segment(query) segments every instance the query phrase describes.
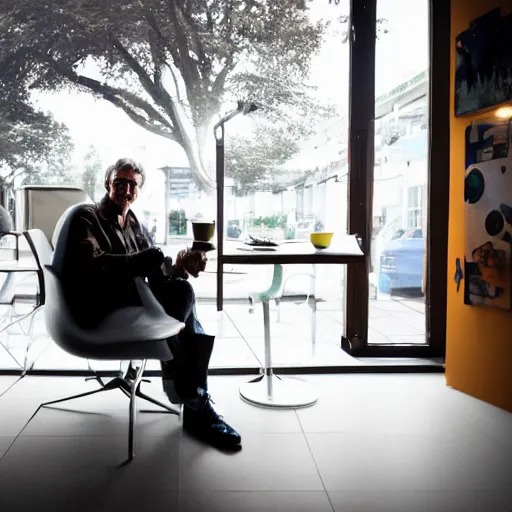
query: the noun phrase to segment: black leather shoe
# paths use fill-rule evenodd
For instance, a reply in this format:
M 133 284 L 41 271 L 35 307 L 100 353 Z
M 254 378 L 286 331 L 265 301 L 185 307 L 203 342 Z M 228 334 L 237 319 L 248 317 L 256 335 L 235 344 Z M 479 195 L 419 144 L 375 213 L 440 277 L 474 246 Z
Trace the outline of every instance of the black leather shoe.
M 222 416 L 218 415 L 212 406 L 210 400 L 207 400 L 203 408 L 199 410 L 194 410 L 185 405 L 183 415 L 183 427 L 185 431 L 197 438 L 215 447 L 223 449 L 240 449 L 241 437 L 238 432 L 223 420 Z

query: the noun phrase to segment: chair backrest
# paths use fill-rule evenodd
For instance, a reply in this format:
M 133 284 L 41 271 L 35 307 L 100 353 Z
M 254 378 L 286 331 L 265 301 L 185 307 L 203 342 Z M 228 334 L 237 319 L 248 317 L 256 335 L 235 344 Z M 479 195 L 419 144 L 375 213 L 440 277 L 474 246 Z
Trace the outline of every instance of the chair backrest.
M 53 249 L 44 232 L 39 229 L 31 229 L 23 233 L 28 242 L 31 250 L 39 267 L 43 270 L 45 265 L 51 264 L 53 253 Z
M 16 226 L 19 231 L 26 231 L 30 229 L 37 228 L 41 229 L 45 234 L 48 240 L 50 240 L 54 231 L 56 223 L 63 213 L 69 206 L 89 200 L 86 193 L 81 189 L 72 187 L 52 186 L 24 186 L 17 192 L 16 201 Z
M 178 321 L 167 316 L 161 306 L 157 303 L 158 308 L 144 307 L 129 307 L 120 309 L 110 315 L 101 322 L 97 329 L 83 329 L 75 322 L 67 302 L 60 277 L 62 271 L 71 223 L 76 214 L 85 204 L 78 204 L 67 209 L 57 223 L 54 234 L 55 248 L 51 265 L 44 266 L 47 299 L 45 309 L 45 319 L 48 332 L 57 345 L 70 354 L 83 358 L 118 359 L 121 354 L 119 340 L 120 336 L 126 344 L 143 343 L 136 350 L 135 359 L 151 358 L 171 358 L 172 354 L 164 340 L 176 334 L 183 327 Z M 109 342 L 117 347 L 113 353 L 111 346 L 105 353 L 105 347 Z M 160 342 L 157 345 L 144 343 L 151 340 Z M 133 322 L 139 318 L 139 322 Z
M 75 340 L 81 340 L 82 336 L 82 331 L 77 325 L 72 316 L 66 301 L 59 278 L 57 274 L 52 267 L 47 265 L 44 269 L 45 280 L 48 300 L 45 306 L 45 318 L 47 330 L 52 339 L 62 348 L 67 352 L 78 355 L 72 348 L 76 342 Z
M 77 212 L 89 203 L 79 203 L 68 208 L 60 217 L 55 227 L 52 238 L 52 244 L 54 248 L 53 257 L 51 264 L 54 271 L 59 275 L 62 271 L 65 255 L 71 222 Z
M 52 248 L 44 232 L 39 229 L 31 229 L 23 233 L 30 247 L 38 268 L 39 294 L 39 304 L 42 305 L 46 303 L 46 289 L 44 277 L 44 267 L 51 263 L 53 252 Z

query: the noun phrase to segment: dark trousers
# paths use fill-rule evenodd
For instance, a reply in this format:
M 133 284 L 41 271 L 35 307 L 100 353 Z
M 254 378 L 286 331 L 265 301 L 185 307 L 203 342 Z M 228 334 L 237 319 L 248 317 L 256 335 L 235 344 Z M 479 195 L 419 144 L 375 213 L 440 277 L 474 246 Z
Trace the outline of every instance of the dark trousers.
M 173 378 L 175 382 L 175 389 L 179 396 L 184 399 L 196 397 L 197 388 L 201 388 L 206 391 L 208 390 L 207 378 L 208 368 L 214 344 L 214 336 L 203 334 L 185 332 L 185 333 L 168 339 L 168 343 L 174 358 L 171 362 L 162 363 L 162 369 L 164 373 L 164 378 L 168 376 Z
M 206 335 L 195 313 L 195 297 L 190 284 L 182 279 L 169 279 L 161 281 L 152 282 L 151 287 L 154 294 L 163 307 L 167 314 L 185 323 L 185 327 L 180 334 L 169 339 L 168 343 L 174 358 L 170 363 L 162 363 L 164 378 L 168 376 L 173 378 L 175 382 L 175 388 L 180 397 L 184 399 L 196 397 L 197 387 L 207 390 L 207 372 L 214 344 L 214 336 Z

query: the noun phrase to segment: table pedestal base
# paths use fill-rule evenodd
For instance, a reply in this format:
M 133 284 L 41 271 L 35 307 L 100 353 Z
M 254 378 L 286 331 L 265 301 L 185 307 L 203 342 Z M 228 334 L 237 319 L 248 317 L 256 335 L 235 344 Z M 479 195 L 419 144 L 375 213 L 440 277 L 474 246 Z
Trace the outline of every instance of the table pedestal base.
M 318 394 L 315 387 L 306 381 L 294 378 L 284 378 L 271 374 L 267 376 L 263 376 L 256 380 L 242 384 L 239 390 L 241 397 L 250 403 L 267 407 L 284 408 L 297 408 L 310 406 L 317 402 L 318 398 Z

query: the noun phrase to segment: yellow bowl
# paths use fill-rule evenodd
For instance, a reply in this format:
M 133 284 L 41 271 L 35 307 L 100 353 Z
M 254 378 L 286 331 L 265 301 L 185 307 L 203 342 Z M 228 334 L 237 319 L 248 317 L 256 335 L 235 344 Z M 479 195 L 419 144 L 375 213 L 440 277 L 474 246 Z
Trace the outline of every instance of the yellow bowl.
M 332 241 L 333 233 L 320 232 L 310 233 L 310 240 L 314 247 L 318 249 L 325 249 L 330 246 Z

